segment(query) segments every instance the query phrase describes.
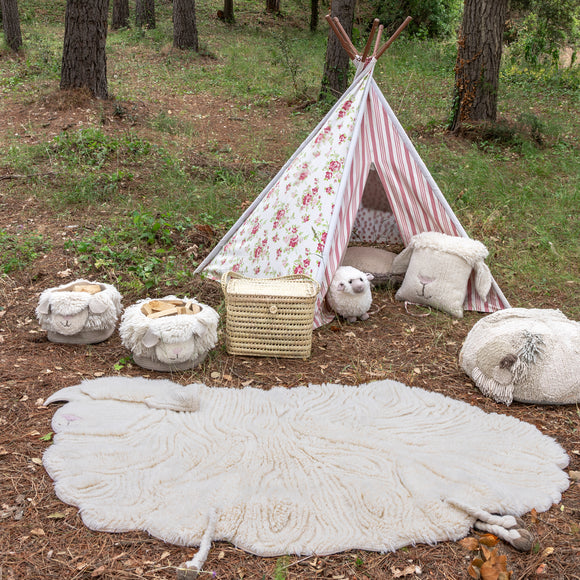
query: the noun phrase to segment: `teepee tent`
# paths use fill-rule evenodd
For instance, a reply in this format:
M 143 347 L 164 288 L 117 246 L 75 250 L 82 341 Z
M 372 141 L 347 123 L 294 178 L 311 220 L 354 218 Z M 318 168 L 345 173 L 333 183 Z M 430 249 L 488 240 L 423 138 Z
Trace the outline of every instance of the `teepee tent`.
M 263 278 L 299 274 L 309 275 L 320 283 L 321 289 L 315 309 L 314 327 L 331 322 L 334 315 L 325 307 L 324 296 L 347 248 L 354 227 L 358 226 L 360 237 L 366 241 L 375 241 L 361 230 L 360 225 L 370 226 L 369 220 L 393 216 L 396 226 L 390 235 L 407 245 L 414 234 L 431 231 L 457 236 L 468 237 L 372 77 L 376 59 L 394 38 L 370 58 L 359 55 L 335 29 L 339 38 L 358 67 L 353 83 L 277 174 L 196 270 L 218 281 L 225 272 L 233 271 L 246 276 Z M 487 298 L 484 302 L 476 292 L 474 282 L 470 280 L 464 309 L 490 312 L 510 307 L 495 281 Z M 363 220 L 356 220 L 360 208 L 364 209 L 364 199 L 375 201 Z M 377 188 L 384 204 L 377 203 Z

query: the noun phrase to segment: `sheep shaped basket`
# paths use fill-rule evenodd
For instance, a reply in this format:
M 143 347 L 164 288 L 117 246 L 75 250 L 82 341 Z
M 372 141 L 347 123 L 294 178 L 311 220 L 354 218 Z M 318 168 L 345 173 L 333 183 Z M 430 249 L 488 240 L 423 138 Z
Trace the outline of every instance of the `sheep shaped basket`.
M 178 299 L 174 296 L 167 296 L 161 299 L 144 299 L 129 307 L 124 312 L 119 329 L 122 344 L 132 352 L 134 362 L 141 367 L 152 370 L 167 372 L 191 369 L 200 364 L 217 344 L 217 330 L 219 315 L 213 308 L 189 298 Z
M 109 284 L 97 282 L 91 282 L 81 279 L 72 283 L 47 289 L 41 293 L 36 310 L 36 315 L 42 329 L 47 331 L 47 337 L 50 342 L 73 344 L 92 344 L 101 342 L 109 338 L 113 333 L 122 310 L 121 296 L 115 287 Z

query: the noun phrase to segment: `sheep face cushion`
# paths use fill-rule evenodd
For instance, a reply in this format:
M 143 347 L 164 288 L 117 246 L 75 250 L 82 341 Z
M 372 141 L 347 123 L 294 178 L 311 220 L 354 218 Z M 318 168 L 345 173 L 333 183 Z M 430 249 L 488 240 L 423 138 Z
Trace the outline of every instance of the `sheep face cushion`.
M 432 232 L 427 232 L 413 236 L 407 248 L 393 260 L 392 272 L 396 274 L 405 273 L 404 281 L 396 294 L 396 300 L 431 306 L 458 318 L 463 317 L 463 306 L 467 293 L 467 286 L 472 270 L 476 272 L 475 283 L 478 294 L 485 300 L 491 286 L 491 275 L 487 266 L 483 261 L 489 253 L 482 243 L 471 239 Z
M 459 356 L 460 366 L 473 380 L 482 393 L 498 402 L 509 405 L 514 401 L 539 404 L 572 404 L 580 402 L 580 323 L 570 320 L 559 310 L 512 308 L 488 315 L 475 324 L 466 338 Z

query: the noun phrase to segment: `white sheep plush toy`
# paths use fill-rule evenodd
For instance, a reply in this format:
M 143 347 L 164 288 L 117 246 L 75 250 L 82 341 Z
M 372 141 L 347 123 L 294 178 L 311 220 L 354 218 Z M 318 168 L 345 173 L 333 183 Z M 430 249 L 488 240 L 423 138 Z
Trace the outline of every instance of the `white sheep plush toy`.
M 136 364 L 146 369 L 167 372 L 191 369 L 200 364 L 217 344 L 217 330 L 219 315 L 213 308 L 189 298 L 178 299 L 174 295 L 155 300 L 144 299 L 129 307 L 124 312 L 119 329 L 122 344 L 131 351 Z
M 47 337 L 50 342 L 73 344 L 92 344 L 104 341 L 112 335 L 122 310 L 121 295 L 113 285 L 97 282 L 92 282 L 80 279 L 72 283 L 47 289 L 41 293 L 36 310 L 36 315 L 42 328 L 47 331 Z
M 368 311 L 372 303 L 372 297 L 370 281 L 374 278 L 372 274 L 363 272 L 351 266 L 342 266 L 337 269 L 327 293 L 327 300 L 330 307 L 339 315 L 345 318 L 350 322 L 354 322 L 358 319 L 366 321 L 369 317 Z

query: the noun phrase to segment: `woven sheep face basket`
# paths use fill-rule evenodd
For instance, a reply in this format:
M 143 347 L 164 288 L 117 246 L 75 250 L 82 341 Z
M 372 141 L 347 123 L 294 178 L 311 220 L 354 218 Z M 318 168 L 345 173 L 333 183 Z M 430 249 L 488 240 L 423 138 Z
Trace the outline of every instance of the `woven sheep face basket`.
M 140 301 L 126 309 L 123 315 L 119 330 L 123 345 L 130 350 L 136 364 L 146 369 L 164 372 L 187 370 L 196 367 L 206 358 L 209 352 L 217 343 L 217 328 L 220 317 L 213 308 L 189 298 L 179 299 L 173 295 L 161 299 Z
M 36 311 L 40 326 L 47 331 L 47 337 L 50 342 L 73 344 L 94 344 L 108 339 L 113 333 L 122 309 L 120 293 L 110 284 L 78 280 L 67 285 L 46 289 L 40 296 Z

